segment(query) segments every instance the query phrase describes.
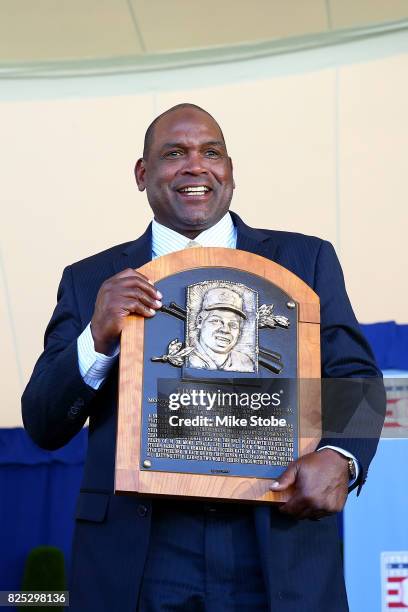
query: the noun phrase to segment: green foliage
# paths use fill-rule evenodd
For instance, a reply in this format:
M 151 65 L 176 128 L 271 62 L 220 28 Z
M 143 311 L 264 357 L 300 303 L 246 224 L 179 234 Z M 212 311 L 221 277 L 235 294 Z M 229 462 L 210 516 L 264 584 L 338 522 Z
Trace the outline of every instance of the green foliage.
M 30 551 L 27 558 L 25 568 L 22 587 L 22 591 L 63 591 L 67 590 L 66 583 L 64 557 L 63 553 L 59 548 L 48 546 L 39 546 Z M 65 605 L 57 606 L 25 606 L 19 607 L 20 612 L 52 612 L 52 610 L 63 609 Z

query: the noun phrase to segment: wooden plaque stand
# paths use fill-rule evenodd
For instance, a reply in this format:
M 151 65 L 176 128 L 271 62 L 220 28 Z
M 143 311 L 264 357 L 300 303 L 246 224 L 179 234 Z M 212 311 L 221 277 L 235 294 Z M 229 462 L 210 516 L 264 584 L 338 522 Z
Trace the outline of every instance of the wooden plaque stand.
M 263 478 L 143 470 L 141 466 L 141 432 L 144 371 L 145 318 L 138 316 L 129 316 L 121 336 L 118 419 L 115 476 L 115 493 L 128 494 L 172 496 L 187 496 L 191 498 L 213 499 L 228 501 L 282 502 L 288 498 L 290 492 L 271 492 L 270 487 L 271 479 Z M 280 288 L 296 304 L 297 320 L 297 371 L 299 380 L 320 379 L 320 324 L 319 299 L 315 292 L 298 277 L 281 266 L 261 256 L 238 250 L 219 248 L 193 248 L 159 258 L 138 269 L 155 283 L 183 271 L 206 268 L 219 269 L 221 278 L 223 269 L 244 271 L 262 278 Z M 307 383 L 300 386 L 298 410 L 298 451 L 300 456 L 314 450 L 320 438 L 321 409 L 320 404 L 320 387 L 315 384 L 308 387 Z

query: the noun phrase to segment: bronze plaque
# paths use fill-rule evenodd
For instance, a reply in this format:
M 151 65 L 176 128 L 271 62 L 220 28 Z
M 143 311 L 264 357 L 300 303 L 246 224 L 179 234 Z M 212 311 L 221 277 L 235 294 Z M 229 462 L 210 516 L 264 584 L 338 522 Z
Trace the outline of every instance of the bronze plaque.
M 227 249 L 201 249 L 189 250 L 161 258 L 143 267 L 141 271 L 153 280 L 163 295 L 163 307 L 153 318 L 129 317 L 129 324 L 122 333 L 116 487 L 117 492 L 190 496 L 231 500 L 281 501 L 283 494 L 269 492 L 270 479 L 279 476 L 291 460 L 314 447 L 319 439 L 302 438 L 302 422 L 312 414 L 314 422 L 320 417 L 318 391 L 316 384 L 308 395 L 298 384 L 301 376 L 318 378 L 320 373 L 318 299 L 311 289 L 290 272 L 259 256 Z

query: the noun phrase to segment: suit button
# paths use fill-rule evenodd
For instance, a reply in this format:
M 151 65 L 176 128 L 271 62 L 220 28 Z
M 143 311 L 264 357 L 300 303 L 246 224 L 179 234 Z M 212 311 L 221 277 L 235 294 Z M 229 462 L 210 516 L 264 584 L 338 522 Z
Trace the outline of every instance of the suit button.
M 79 413 L 79 409 L 74 406 L 71 406 L 69 411 L 68 412 L 68 418 L 72 420 L 75 420 L 78 413 Z
M 148 512 L 148 508 L 144 505 L 140 504 L 137 508 L 137 512 L 140 517 L 144 517 L 146 516 Z

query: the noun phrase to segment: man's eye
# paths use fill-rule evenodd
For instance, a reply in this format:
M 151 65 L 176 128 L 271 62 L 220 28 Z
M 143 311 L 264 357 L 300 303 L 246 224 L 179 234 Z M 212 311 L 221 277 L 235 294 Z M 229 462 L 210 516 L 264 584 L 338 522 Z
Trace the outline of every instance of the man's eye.
M 178 157 L 182 155 L 182 151 L 175 150 L 173 151 L 168 151 L 165 155 L 165 157 L 169 158 L 173 158 Z
M 206 151 L 206 156 L 209 157 L 219 157 L 219 152 L 216 151 L 212 149 Z

